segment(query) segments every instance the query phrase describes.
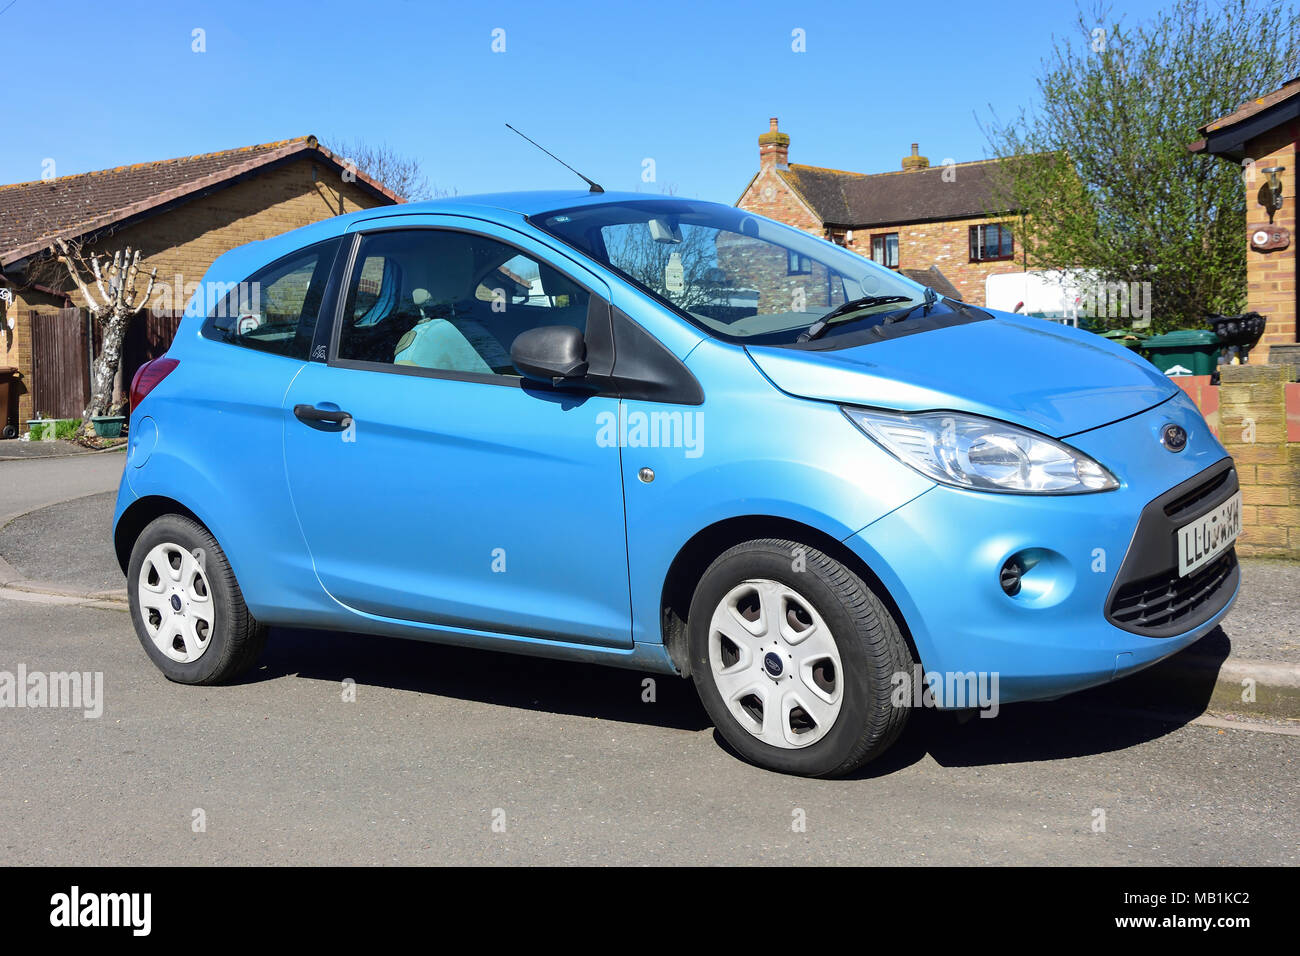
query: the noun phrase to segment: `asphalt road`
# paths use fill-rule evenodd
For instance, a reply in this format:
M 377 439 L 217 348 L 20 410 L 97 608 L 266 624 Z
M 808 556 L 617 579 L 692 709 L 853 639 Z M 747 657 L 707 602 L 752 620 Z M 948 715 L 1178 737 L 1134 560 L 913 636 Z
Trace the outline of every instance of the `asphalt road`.
M 96 592 L 124 587 L 125 579 L 117 561 L 112 542 L 112 520 L 116 498 L 115 490 L 79 497 L 73 501 L 41 508 L 11 520 L 0 528 L 0 556 L 26 579 L 56 584 L 67 590 L 79 592 Z
M 122 450 L 69 457 L 34 458 L 0 461 L 0 527 L 12 518 L 30 511 L 72 499 L 116 489 L 124 467 L 125 454 Z
M 258 669 L 242 684 L 217 688 L 187 688 L 165 682 L 139 648 L 124 612 L 0 599 L 0 671 L 102 671 L 104 711 L 97 720 L 73 710 L 0 708 L 0 864 L 514 863 L 807 864 L 1039 863 L 1144 865 L 1297 863 L 1300 857 L 1300 806 L 1295 799 L 1300 737 L 1159 720 L 1130 711 L 1142 703 L 1135 683 L 1050 704 L 1007 706 L 996 719 L 965 723 L 923 711 L 891 754 L 853 780 L 811 781 L 772 774 L 743 764 L 719 745 L 688 683 L 660 678 L 654 703 L 643 703 L 642 674 L 353 635 L 276 632 Z M 344 680 L 355 681 L 356 702 L 343 700 Z

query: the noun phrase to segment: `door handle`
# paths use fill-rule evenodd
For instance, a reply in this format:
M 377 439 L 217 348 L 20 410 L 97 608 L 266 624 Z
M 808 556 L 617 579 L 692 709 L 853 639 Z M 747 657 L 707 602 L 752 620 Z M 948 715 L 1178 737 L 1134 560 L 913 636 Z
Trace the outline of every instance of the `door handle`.
M 352 420 L 351 414 L 342 410 L 323 409 L 307 404 L 296 404 L 293 410 L 294 414 L 300 421 L 336 424 L 346 427 Z

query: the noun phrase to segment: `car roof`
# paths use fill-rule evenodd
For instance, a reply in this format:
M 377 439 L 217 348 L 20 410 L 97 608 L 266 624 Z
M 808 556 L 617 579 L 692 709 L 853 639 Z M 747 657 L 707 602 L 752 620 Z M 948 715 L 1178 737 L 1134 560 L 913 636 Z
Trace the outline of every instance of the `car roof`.
M 406 204 L 400 207 L 402 211 L 426 213 L 457 212 L 468 206 L 492 208 L 527 216 L 531 216 L 560 209 L 611 202 L 632 202 L 670 199 L 663 195 L 634 192 L 595 192 L 579 189 L 562 190 L 501 192 L 460 197 L 450 197 L 423 202 Z
M 606 203 L 665 202 L 676 198 L 659 194 L 628 192 L 595 193 L 580 189 L 505 192 L 447 197 L 418 202 L 372 207 L 313 223 L 267 239 L 255 241 L 226 252 L 213 263 L 213 273 L 232 273 L 242 276 L 301 248 L 345 233 L 355 224 L 369 220 L 409 215 L 467 215 L 508 224 L 520 218 L 561 209 Z
M 503 192 L 441 198 L 392 206 L 373 207 L 330 220 L 330 222 L 350 224 L 364 219 L 403 215 L 508 213 L 523 217 L 530 217 L 543 213 L 586 205 L 611 203 L 661 202 L 677 198 L 656 194 L 633 192 L 594 192 L 574 189 L 563 190 Z

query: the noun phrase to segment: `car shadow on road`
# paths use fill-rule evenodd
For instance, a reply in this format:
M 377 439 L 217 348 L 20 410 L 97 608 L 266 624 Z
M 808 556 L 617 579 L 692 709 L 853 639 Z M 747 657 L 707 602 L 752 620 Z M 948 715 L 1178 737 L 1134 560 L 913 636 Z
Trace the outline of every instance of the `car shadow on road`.
M 1053 760 L 1120 751 L 1165 736 L 1204 714 L 1213 692 L 1218 669 L 1229 654 L 1232 642 L 1222 628 L 1217 628 L 1189 648 L 1141 672 L 1101 686 L 1048 702 L 1031 702 L 1005 705 L 992 717 L 925 710 L 915 711 L 902 737 L 883 757 L 860 769 L 855 778 L 869 778 L 888 774 L 930 755 L 942 767 L 965 767 Z
M 517 708 L 692 731 L 708 729 L 711 725 L 690 681 L 667 675 L 393 638 L 384 638 L 352 633 L 274 628 L 258 665 L 238 682 L 247 683 L 292 676 L 339 682 L 350 678 L 359 685 L 383 687 Z M 643 700 L 649 690 L 643 682 L 653 678 L 653 701 Z
M 382 687 L 509 707 L 697 732 L 712 726 L 689 680 L 630 670 L 351 633 L 275 628 L 257 667 L 239 682 L 248 683 L 290 677 L 339 682 L 349 678 L 364 686 Z M 1055 701 L 1004 705 L 993 718 L 915 709 L 901 738 L 883 755 L 849 777 L 868 780 L 895 772 L 930 756 L 943 767 L 964 767 L 1053 760 L 1118 751 L 1165 736 L 1206 711 L 1218 666 L 1228 655 L 1231 640 L 1218 628 L 1189 649 L 1139 674 Z M 654 678 L 654 701 L 645 701 L 647 678 Z M 713 736 L 722 748 L 735 755 L 715 730 Z

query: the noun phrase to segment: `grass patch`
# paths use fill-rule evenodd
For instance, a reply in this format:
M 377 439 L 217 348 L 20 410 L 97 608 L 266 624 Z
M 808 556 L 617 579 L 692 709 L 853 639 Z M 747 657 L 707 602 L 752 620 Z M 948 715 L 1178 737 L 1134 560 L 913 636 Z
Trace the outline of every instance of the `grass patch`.
M 79 419 L 60 419 L 46 422 L 32 427 L 29 433 L 30 441 L 74 440 L 83 420 Z

